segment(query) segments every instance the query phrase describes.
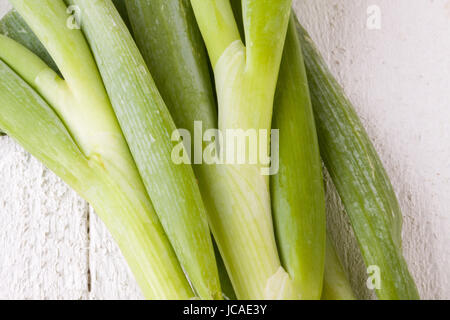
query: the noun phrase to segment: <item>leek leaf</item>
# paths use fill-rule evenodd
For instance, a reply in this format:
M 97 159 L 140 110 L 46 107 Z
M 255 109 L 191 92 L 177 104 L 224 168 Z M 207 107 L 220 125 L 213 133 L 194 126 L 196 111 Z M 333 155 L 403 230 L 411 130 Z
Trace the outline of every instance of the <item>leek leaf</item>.
M 133 186 L 126 178 L 118 179 L 110 174 L 101 163 L 84 155 L 61 120 L 51 107 L 18 75 L 0 59 L 0 126 L 14 139 L 29 152 L 60 177 L 89 202 L 104 221 L 120 247 L 146 297 L 158 299 L 185 299 L 191 297 L 192 293 L 169 242 L 144 193 Z
M 218 127 L 222 133 L 228 130 L 263 130 L 270 131 L 274 95 L 289 16 L 291 1 L 243 1 L 243 19 L 245 23 L 247 49 L 241 39 L 229 0 L 206 1 L 192 0 L 191 3 L 214 69 L 219 108 Z M 278 299 L 300 297 L 293 290 L 290 278 L 281 266 L 276 246 L 272 221 L 268 178 L 260 173 L 265 165 L 260 162 L 254 164 L 218 164 L 210 179 L 210 185 L 214 209 L 208 211 L 212 230 L 238 299 L 260 299 L 267 298 Z M 231 145 L 225 141 L 219 146 L 222 153 L 229 154 Z M 268 27 L 260 28 L 266 22 Z
M 321 295 L 324 272 L 326 233 L 325 199 L 322 169 L 318 141 L 304 63 L 300 44 L 296 32 L 294 20 L 291 16 L 286 40 L 275 99 L 273 127 L 280 130 L 279 159 L 279 173 L 271 177 L 271 188 L 273 215 L 276 232 L 282 263 L 293 280 L 301 295 L 302 299 L 320 299 Z
M 69 133 L 80 153 L 86 160 L 85 166 L 92 169 L 90 173 L 94 178 L 82 180 L 86 183 L 80 188 L 64 174 L 73 172 L 73 176 L 83 178 L 83 171 L 72 164 L 73 171 L 62 171 L 53 163 L 47 166 L 59 175 L 92 204 L 117 241 L 146 297 L 162 299 L 186 299 L 194 295 L 159 221 L 154 211 L 134 162 L 111 107 L 94 60 L 81 32 L 76 29 L 66 28 L 67 13 L 65 4 L 61 1 L 25 1 L 13 0 L 13 4 L 36 35 L 44 44 L 64 76 L 64 81 L 49 67 L 25 48 L 6 37 L 0 37 L 0 56 L 13 69 L 49 104 Z M 2 116 L 2 121 L 6 121 L 5 130 L 45 163 L 46 157 L 58 159 L 58 155 L 66 155 L 67 159 L 62 159 L 62 165 L 70 165 L 70 157 L 62 147 L 51 149 L 43 155 L 32 149 L 32 145 L 27 143 L 31 131 L 20 141 L 21 135 L 15 131 L 20 124 L 19 119 L 5 112 Z M 20 104 L 21 95 L 16 95 L 17 100 L 6 100 L 6 107 Z M 3 85 L 11 85 L 12 81 L 5 78 Z M 38 146 L 49 143 L 45 141 L 34 145 Z M 44 133 L 35 139 L 43 139 Z
M 176 144 L 171 139 L 176 127 L 139 51 L 130 34 L 116 9 L 110 0 L 91 1 L 83 0 L 68 1 L 79 7 L 82 15 L 81 26 L 90 44 L 118 119 L 154 207 L 182 265 L 199 296 L 204 299 L 221 299 L 221 292 L 216 262 L 205 210 L 198 185 L 191 166 L 184 164 L 178 165 L 171 159 L 171 153 Z
M 380 299 L 418 299 L 419 295 L 415 284 L 401 251 L 401 231 L 402 217 L 400 209 L 395 193 L 380 159 L 368 135 L 349 100 L 329 69 L 307 32 L 297 23 L 298 36 L 302 45 L 319 139 L 321 155 L 339 194 L 349 217 L 367 267 L 373 266 L 380 271 L 381 286 L 375 291 Z

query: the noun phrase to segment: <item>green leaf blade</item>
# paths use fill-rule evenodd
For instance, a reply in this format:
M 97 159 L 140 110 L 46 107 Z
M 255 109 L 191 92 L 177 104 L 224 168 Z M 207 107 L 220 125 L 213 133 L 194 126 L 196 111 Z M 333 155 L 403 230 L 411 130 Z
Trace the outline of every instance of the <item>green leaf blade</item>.
M 0 122 L 11 136 L 17 140 L 29 151 L 61 177 L 91 204 L 102 219 L 117 242 L 146 297 L 154 299 L 188 299 L 194 295 L 181 267 L 150 202 L 120 130 L 109 110 L 109 102 L 101 103 L 94 98 L 81 108 L 71 109 L 72 117 L 87 117 L 96 112 L 102 117 L 96 121 L 103 124 L 81 130 L 84 135 L 88 135 L 97 154 L 85 155 L 75 140 L 79 137 L 66 129 L 65 123 L 70 122 L 71 118 L 58 117 L 55 111 L 60 107 L 79 107 L 71 98 L 62 102 L 56 99 L 50 107 L 42 98 L 48 92 L 51 96 L 60 92 L 58 87 L 52 94 L 38 79 L 42 69 L 49 69 L 42 61 L 12 40 L 2 37 L 0 43 L 0 55 L 8 59 L 27 79 L 23 79 L 5 65 L 1 84 L 0 101 L 3 101 Z M 60 1 L 41 2 L 29 1 L 15 1 L 15 4 L 24 5 L 27 9 L 34 5 L 34 12 L 43 11 L 51 15 L 59 15 L 52 22 L 59 21 L 63 27 L 46 24 L 47 19 L 34 14 L 30 24 L 41 36 L 52 40 L 52 45 L 56 46 L 66 38 L 55 36 L 54 28 L 59 32 L 71 32 L 65 26 L 65 5 Z M 89 79 L 95 83 L 94 93 L 103 95 L 100 77 L 96 75 L 97 69 L 93 66 L 84 76 L 93 76 Z M 99 141 L 106 142 L 100 145 L 107 148 L 107 152 L 103 152 L 92 142 Z M 76 81 L 84 77 L 77 77 L 77 72 L 70 72 L 70 76 Z M 72 51 L 82 50 L 88 46 L 75 46 Z M 89 50 L 82 52 L 80 56 L 89 58 Z M 90 93 L 81 90 L 80 94 L 85 97 Z M 113 138 L 104 140 L 106 132 Z M 66 50 L 62 49 L 57 53 L 64 55 Z M 77 38 L 83 44 L 83 36 Z M 25 68 L 27 60 L 30 68 Z M 39 92 L 32 90 L 33 85 Z M 102 131 L 105 126 L 110 129 Z
M 38 56 L 50 67 L 56 72 L 58 72 L 58 69 L 55 63 L 45 48 L 30 28 L 19 14 L 14 10 L 10 10 L 0 21 L 0 33 L 14 40 L 23 45 L 33 52 Z
M 275 100 L 273 128 L 278 129 L 280 133 L 279 156 L 279 173 L 271 177 L 271 190 L 273 214 L 278 243 L 283 264 L 301 293 L 302 299 L 320 299 L 324 272 L 326 227 L 325 208 L 325 199 L 322 170 L 318 141 L 304 63 L 300 44 L 297 37 L 294 20 L 291 18 L 288 30 L 280 72 Z
M 380 159 L 352 105 L 345 95 L 343 90 L 334 77 L 306 31 L 297 22 L 297 28 L 305 60 L 318 133 L 321 155 L 336 187 L 348 214 L 367 266 L 377 266 L 381 272 L 382 286 L 376 291 L 380 299 L 418 299 L 419 295 L 415 284 L 401 251 L 401 222 L 402 216 L 394 191 Z

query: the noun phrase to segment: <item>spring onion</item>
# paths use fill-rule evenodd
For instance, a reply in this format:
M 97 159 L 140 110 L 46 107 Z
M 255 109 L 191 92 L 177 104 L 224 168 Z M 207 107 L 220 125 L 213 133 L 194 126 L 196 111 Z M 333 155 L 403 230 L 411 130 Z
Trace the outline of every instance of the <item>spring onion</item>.
M 317 137 L 306 74 L 301 48 L 296 32 L 294 18 L 291 16 L 286 40 L 275 99 L 273 127 L 280 130 L 279 173 L 271 177 L 271 188 L 274 223 L 282 262 L 293 281 L 301 294 L 302 299 L 320 299 L 324 274 L 326 228 L 325 217 L 325 200 L 322 168 Z
M 380 299 L 418 299 L 419 295 L 402 253 L 401 242 L 402 216 L 393 188 L 378 156 L 354 109 L 307 34 L 290 11 L 290 0 L 29 0 L 10 0 L 15 8 L 0 21 L 0 133 L 6 133 L 63 179 L 93 206 L 115 238 L 147 299 L 215 299 L 228 298 L 251 299 L 316 299 L 339 300 L 355 298 L 334 246 L 326 235 L 324 193 L 320 155 L 324 161 L 349 216 L 366 265 L 380 271 L 381 286 L 375 289 Z M 260 158 L 253 162 L 255 150 L 251 145 L 244 145 L 245 164 L 228 157 L 235 154 L 235 136 L 219 136 L 229 132 L 243 134 L 250 143 L 256 143 Z M 211 160 L 197 163 L 198 147 L 203 157 L 212 145 L 215 153 Z M 174 149 L 190 156 L 190 163 L 173 161 Z M 274 151 L 274 145 L 280 158 L 261 159 L 261 149 Z M 67 24 L 75 9 L 82 27 Z M 201 137 L 202 142 L 186 140 L 182 132 Z M 271 128 L 279 130 L 280 136 L 269 136 Z M 205 140 L 203 132 L 218 133 Z M 252 142 L 252 130 L 259 133 Z M 210 229 L 218 245 L 213 245 Z
M 60 177 L 89 202 L 93 205 L 96 211 L 103 220 L 119 245 L 146 298 L 169 299 L 182 299 L 194 296 L 166 236 L 152 208 L 141 181 L 136 178 L 137 172 L 133 162 L 129 160 L 126 153 L 113 155 L 118 159 L 122 167 L 118 168 L 99 152 L 88 155 L 81 150 L 76 136 L 68 130 L 65 118 L 58 114 L 54 105 L 49 105 L 42 97 L 45 91 L 36 88 L 41 86 L 40 75 L 51 74 L 52 70 L 25 48 L 5 37 L 0 35 L 0 115 L 0 126 L 14 139 Z M 118 148 L 124 140 L 119 129 L 113 141 Z M 75 106 L 70 103 L 62 103 L 69 107 Z M 13 61 L 7 59 L 7 55 L 14 57 Z M 54 79 L 64 83 L 56 75 Z M 21 72 L 22 77 L 14 71 Z M 54 87 L 57 94 L 59 89 Z M 90 75 L 95 76 L 95 68 L 94 72 Z M 17 61 L 24 63 L 20 65 Z
M 325 267 L 322 296 L 321 299 L 324 300 L 355 300 L 355 296 L 351 287 L 350 283 L 341 263 L 331 239 L 327 236 Z
M 246 33 L 245 46 L 240 36 L 229 0 L 208 1 L 192 0 L 193 9 L 207 48 L 214 71 L 219 105 L 218 127 L 221 132 L 236 129 L 245 131 L 249 129 L 270 131 L 272 118 L 273 101 L 290 11 L 291 1 L 243 1 L 243 19 Z M 275 241 L 272 221 L 268 177 L 261 174 L 262 163 L 255 164 L 221 164 L 217 166 L 215 183 L 211 185 L 214 204 L 216 209 L 209 211 L 211 227 L 235 290 L 238 299 L 291 298 L 298 298 L 289 276 L 281 265 Z M 222 143 L 220 150 L 226 155 L 230 151 L 226 139 Z
M 346 209 L 349 216 L 364 259 L 367 266 L 375 266 L 380 269 L 381 287 L 376 290 L 379 299 L 419 299 L 418 291 L 401 251 L 401 231 L 402 217 L 398 202 L 387 174 L 367 134 L 351 103 L 345 95 L 343 90 L 331 73 L 307 32 L 297 23 L 299 39 L 302 45 L 319 139 L 321 155 Z
M 75 0 L 68 3 L 78 6 L 82 14 L 81 26 L 91 47 L 115 112 L 154 207 L 180 262 L 200 297 L 206 299 L 220 299 L 221 292 L 216 262 L 205 209 L 194 173 L 190 165 L 178 165 L 172 161 L 171 154 L 176 144 L 170 139 L 176 127 L 155 85 L 151 75 L 130 33 L 113 4 L 110 0 L 91 1 L 83 0 Z
M 2 59 L 6 59 L 22 77 L 48 101 L 62 119 L 82 152 L 92 161 L 97 161 L 113 176 L 128 182 L 122 196 L 114 197 L 120 199 L 132 191 L 137 190 L 142 193 L 136 196 L 130 195 L 129 201 L 143 202 L 147 200 L 148 208 L 138 213 L 152 218 L 138 220 L 144 229 L 148 229 L 148 236 L 155 244 L 153 251 L 147 240 L 145 250 L 136 243 L 142 234 L 129 230 L 123 234 L 127 226 L 121 226 L 121 219 L 114 219 L 114 215 L 100 214 L 118 240 L 124 254 L 128 259 L 135 274 L 146 296 L 155 298 L 188 298 L 194 295 L 162 230 L 156 230 L 156 226 L 161 227 L 148 198 L 140 176 L 110 105 L 95 63 L 82 34 L 79 30 L 66 28 L 67 19 L 66 6 L 62 1 L 47 1 L 39 3 L 32 1 L 12 1 L 16 8 L 47 49 L 63 74 L 65 80 L 60 79 L 54 72 L 35 56 L 24 50 L 19 50 L 17 44 L 6 38 L 2 43 Z M 178 250 L 177 256 L 185 259 L 183 266 L 187 272 L 199 296 L 203 298 L 214 298 L 218 280 L 213 250 L 207 226 L 203 218 L 195 216 L 195 208 L 191 208 L 194 214 L 190 216 L 195 233 L 188 233 L 194 241 L 199 240 L 199 245 L 193 249 L 188 246 L 193 244 L 187 240 L 184 251 Z M 156 252 L 159 257 L 155 262 L 155 270 L 149 267 Z M 164 261 L 166 272 L 159 272 L 162 266 L 157 264 Z M 124 236 L 137 239 L 129 242 L 123 240 Z M 165 226 L 165 231 L 173 225 L 180 224 L 176 220 L 169 227 Z M 133 257 L 134 251 L 143 257 Z M 134 212 L 129 211 L 130 221 Z M 201 273 L 201 277 L 196 277 L 195 272 Z M 115 211 L 121 213 L 118 205 Z M 196 188 L 191 188 L 194 196 Z M 128 211 L 124 207 L 122 215 Z M 158 272 L 162 276 L 156 279 Z M 202 204 L 199 200 L 200 212 Z M 151 276 L 153 281 L 148 281 Z
M 58 72 L 57 66 L 43 45 L 22 18 L 19 13 L 14 10 L 10 10 L 0 21 L 0 33 L 18 42 L 27 48 L 42 59 L 44 62 L 56 72 Z

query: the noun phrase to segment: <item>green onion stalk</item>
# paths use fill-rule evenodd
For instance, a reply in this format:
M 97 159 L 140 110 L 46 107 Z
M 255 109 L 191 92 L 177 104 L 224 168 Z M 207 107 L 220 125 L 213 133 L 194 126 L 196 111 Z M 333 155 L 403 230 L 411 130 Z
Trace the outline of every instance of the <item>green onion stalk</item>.
M 209 1 L 191 1 L 191 2 L 197 22 L 205 42 L 214 73 L 218 104 L 218 130 L 223 135 L 228 130 L 246 132 L 250 130 L 270 132 L 272 119 L 273 101 L 289 17 L 291 1 L 242 1 L 245 33 L 245 44 L 239 33 L 238 28 L 229 0 Z M 210 190 L 209 198 L 211 202 L 209 213 L 210 225 L 238 299 L 295 299 L 301 296 L 297 293 L 288 274 L 281 265 L 275 240 L 272 218 L 268 176 L 261 173 L 268 171 L 267 164 L 260 161 L 254 164 L 217 161 L 211 172 L 206 174 Z M 233 152 L 233 144 L 227 139 L 219 139 L 219 156 L 223 159 Z M 247 146 L 244 152 L 248 157 L 251 153 Z M 258 142 L 260 146 L 264 144 L 259 137 Z
M 321 156 L 343 203 L 351 223 L 367 267 L 374 266 L 380 273 L 381 286 L 375 289 L 379 298 L 389 300 L 402 299 L 418 299 L 419 295 L 415 284 L 402 253 L 401 235 L 402 223 L 402 214 L 394 191 L 388 176 L 376 151 L 354 108 L 341 87 L 334 77 L 308 34 L 300 24 L 296 22 L 299 40 L 301 44 L 304 56 L 319 140 Z
M 79 7 L 82 15 L 81 26 L 93 52 L 117 117 L 154 207 L 182 266 L 200 297 L 219 300 L 222 296 L 216 262 L 205 209 L 194 172 L 189 164 L 179 165 L 172 160 L 172 151 L 176 144 L 170 139 L 177 128 L 131 35 L 116 9 L 111 1 L 77 1 L 67 1 Z
M 80 2 L 85 23 L 95 19 L 94 24 L 112 29 L 102 35 L 104 41 L 89 47 L 80 29 L 67 27 L 67 8 L 63 1 L 37 1 L 13 0 L 15 8 L 42 43 L 61 73 L 62 78 L 38 57 L 16 42 L 4 36 L 0 37 L 0 57 L 2 61 L 2 78 L 0 127 L 62 178 L 92 204 L 117 241 L 145 296 L 152 299 L 186 299 L 198 296 L 205 299 L 221 298 L 221 292 L 213 248 L 199 191 L 190 167 L 170 167 L 162 159 L 168 155 L 163 152 L 170 147 L 170 140 L 166 139 L 172 123 L 147 70 L 137 63 L 140 55 L 111 1 L 96 1 L 94 9 L 90 3 Z M 140 142 L 131 143 L 125 140 L 127 130 L 120 126 L 112 107 L 90 49 L 98 59 L 99 53 L 112 54 L 116 59 L 111 61 L 114 66 L 99 63 L 101 73 L 112 70 L 120 80 L 119 70 L 126 74 L 115 88 L 117 95 L 111 99 L 116 105 L 127 100 L 140 117 L 150 119 L 153 113 L 161 113 L 162 123 L 153 123 L 153 130 L 147 127 L 147 136 L 138 136 Z M 123 92 L 130 93 L 131 80 L 141 81 L 142 86 L 127 97 Z M 155 214 L 154 205 L 158 210 L 164 201 L 170 202 L 170 216 L 163 209 Z M 156 192 L 148 182 L 152 176 L 161 187 Z M 144 151 L 148 153 L 149 160 L 136 164 Z M 137 94 L 149 93 L 147 102 Z M 125 39 L 123 43 L 113 43 L 116 38 Z M 169 193 L 175 196 L 184 195 L 176 199 L 170 199 Z M 166 170 L 154 175 L 152 170 Z M 106 88 L 111 90 L 106 77 Z M 132 111 L 122 110 L 125 115 Z M 148 108 L 151 103 L 155 108 Z M 140 147 L 142 153 L 136 152 Z
M 277 238 L 282 262 L 294 283 L 302 294 L 302 299 L 321 299 L 324 274 L 326 234 L 325 197 L 321 163 L 318 141 L 311 102 L 305 67 L 300 44 L 297 36 L 293 15 L 289 24 L 275 99 L 273 128 L 279 129 L 280 135 L 279 154 L 279 173 L 271 177 L 271 189 L 273 214 Z

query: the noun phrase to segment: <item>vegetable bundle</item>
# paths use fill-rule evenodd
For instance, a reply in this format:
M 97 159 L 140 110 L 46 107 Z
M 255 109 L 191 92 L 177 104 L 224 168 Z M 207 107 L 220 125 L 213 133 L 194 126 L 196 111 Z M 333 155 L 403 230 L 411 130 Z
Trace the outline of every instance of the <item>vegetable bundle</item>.
M 332 244 L 326 233 L 322 157 L 346 208 L 367 265 L 380 267 L 382 284 L 376 291 L 381 299 L 411 299 L 419 297 L 401 252 L 401 213 L 394 193 L 380 161 L 355 112 L 292 12 L 290 0 L 97 0 L 10 0 L 16 9 L 0 22 L 0 94 L 0 128 L 64 180 L 92 205 L 115 238 L 146 298 L 153 299 L 223 299 L 353 299 L 354 295 Z M 73 8 L 78 14 L 75 25 L 68 23 Z M 213 240 L 217 244 L 218 254 L 214 252 Z

